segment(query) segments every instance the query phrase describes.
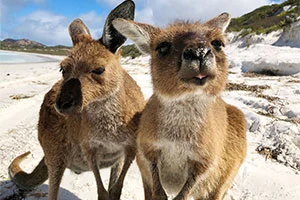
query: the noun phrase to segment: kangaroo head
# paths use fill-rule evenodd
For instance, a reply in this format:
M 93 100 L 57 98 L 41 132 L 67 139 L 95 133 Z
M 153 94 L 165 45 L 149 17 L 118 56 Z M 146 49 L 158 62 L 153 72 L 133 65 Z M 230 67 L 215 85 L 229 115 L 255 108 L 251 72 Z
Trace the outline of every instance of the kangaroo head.
M 114 9 L 108 16 L 103 30 L 103 34 L 101 38 L 97 40 L 92 40 L 89 30 L 81 20 L 77 19 L 72 22 L 69 27 L 69 32 L 73 43 L 73 47 L 69 56 L 62 61 L 60 65 L 63 77 L 61 87 L 57 97 L 55 107 L 58 112 L 64 115 L 70 115 L 76 113 L 80 113 L 82 109 L 92 101 L 98 98 L 106 98 L 113 94 L 121 87 L 122 79 L 122 69 L 120 65 L 120 55 L 118 48 L 127 40 L 112 25 L 112 21 L 117 18 L 130 19 L 131 21 L 134 17 L 135 4 L 130 0 L 126 0 Z
M 193 23 L 178 22 L 163 29 L 157 28 L 147 24 L 137 23 L 129 20 L 121 19 L 114 20 L 113 24 L 116 29 L 125 36 L 131 39 L 142 52 L 151 55 L 151 67 L 152 79 L 155 93 L 168 97 L 177 97 L 189 93 L 199 91 L 211 95 L 217 95 L 220 91 L 224 89 L 227 76 L 227 64 L 225 55 L 223 49 L 225 42 L 223 34 L 230 21 L 230 17 L 228 13 L 224 13 L 203 24 L 199 22 Z

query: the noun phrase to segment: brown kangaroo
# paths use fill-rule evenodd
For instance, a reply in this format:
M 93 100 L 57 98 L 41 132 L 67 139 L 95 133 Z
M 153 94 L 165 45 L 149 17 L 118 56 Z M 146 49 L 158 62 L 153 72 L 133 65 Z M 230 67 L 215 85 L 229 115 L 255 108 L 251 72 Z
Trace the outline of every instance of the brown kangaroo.
M 32 173 L 28 174 L 19 167 L 19 163 L 28 153 L 23 154 L 15 159 L 9 167 L 9 173 L 13 181 L 22 189 L 31 189 L 42 183 L 49 178 L 49 200 L 58 199 L 59 186 L 66 167 L 78 173 L 92 170 L 96 179 L 99 200 L 109 200 L 120 199 L 124 178 L 131 163 L 135 159 L 137 129 L 141 112 L 144 106 L 144 98 L 138 85 L 120 65 L 120 53 L 118 49 L 127 39 L 116 31 L 111 23 L 115 18 L 134 19 L 135 5 L 133 1 L 127 0 L 114 9 L 107 18 L 103 31 L 102 39 L 93 40 L 88 29 L 79 18 L 75 20 L 69 25 L 69 32 L 74 46 L 69 56 L 60 63 L 63 79 L 58 81 L 45 96 L 40 112 L 38 127 L 38 137 L 44 152 L 44 157 Z M 105 189 L 100 176 L 99 169 L 112 166 L 108 193 Z
M 203 24 L 199 22 L 193 23 L 178 22 L 162 29 L 129 20 L 117 19 L 113 21 L 113 25 L 120 33 L 134 41 L 138 48 L 143 52 L 151 55 L 151 72 L 154 89 L 154 93 L 148 102 L 143 112 L 138 130 L 137 147 L 137 162 L 142 175 L 146 200 L 155 199 L 163 200 L 167 199 L 167 194 L 175 196 L 174 200 L 185 200 L 192 196 L 195 200 L 210 199 L 223 199 L 246 155 L 246 123 L 243 113 L 235 107 L 227 104 L 222 100 L 220 93 L 224 90 L 227 77 L 227 62 L 223 49 L 225 41 L 223 35 L 230 21 L 229 13 L 224 13 Z

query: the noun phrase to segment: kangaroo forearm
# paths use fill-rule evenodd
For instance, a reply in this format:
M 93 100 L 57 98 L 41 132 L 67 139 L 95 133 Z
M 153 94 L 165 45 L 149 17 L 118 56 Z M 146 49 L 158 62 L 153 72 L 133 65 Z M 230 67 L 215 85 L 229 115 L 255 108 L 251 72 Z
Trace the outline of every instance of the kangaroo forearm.
M 152 192 L 154 197 L 165 197 L 167 200 L 167 196 L 161 184 L 159 176 L 159 171 L 157 165 L 157 163 L 152 163 L 151 168 L 152 177 L 153 181 L 153 185 Z
M 156 150 L 153 150 L 150 145 L 146 145 L 144 146 L 149 148 L 143 148 L 144 152 L 145 158 L 149 160 L 150 162 L 150 170 L 152 177 L 153 185 L 152 189 L 152 193 L 153 197 L 163 197 L 163 196 L 167 197 L 165 192 L 161 184 L 159 174 L 159 170 L 157 166 L 158 159 L 160 154 L 160 151 Z
M 203 167 L 200 163 L 192 161 L 191 160 L 189 168 L 189 172 L 188 177 L 184 185 L 181 190 L 178 194 L 174 199 L 175 200 L 182 200 L 187 199 L 191 191 L 194 186 L 198 181 L 201 175 L 202 174 L 206 172 L 200 169 L 203 169 Z

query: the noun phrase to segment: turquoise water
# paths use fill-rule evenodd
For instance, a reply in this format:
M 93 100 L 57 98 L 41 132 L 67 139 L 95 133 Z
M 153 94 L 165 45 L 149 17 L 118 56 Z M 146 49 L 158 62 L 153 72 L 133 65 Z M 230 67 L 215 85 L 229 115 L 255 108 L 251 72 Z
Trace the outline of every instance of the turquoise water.
M 0 63 L 31 63 L 48 62 L 53 62 L 58 60 L 50 58 L 40 55 L 34 55 L 26 54 L 15 52 L 0 51 Z

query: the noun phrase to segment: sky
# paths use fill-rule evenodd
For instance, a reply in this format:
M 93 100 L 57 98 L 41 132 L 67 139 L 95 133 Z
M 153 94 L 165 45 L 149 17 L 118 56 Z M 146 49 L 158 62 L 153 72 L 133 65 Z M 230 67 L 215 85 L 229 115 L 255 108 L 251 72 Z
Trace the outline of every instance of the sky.
M 71 40 L 68 33 L 68 26 L 75 18 L 81 18 L 89 28 L 94 39 L 100 38 L 105 20 L 110 11 L 116 6 L 122 2 L 122 0 L 0 0 L 0 41 L 7 38 L 20 39 L 25 38 L 42 43 L 46 45 L 64 45 L 71 46 Z M 259 7 L 265 5 L 282 2 L 284 0 L 204 0 L 135 0 L 136 8 L 135 20 L 138 21 L 158 26 L 164 26 L 176 20 L 200 20 L 204 22 L 223 12 L 229 12 L 234 17 L 238 17 Z

